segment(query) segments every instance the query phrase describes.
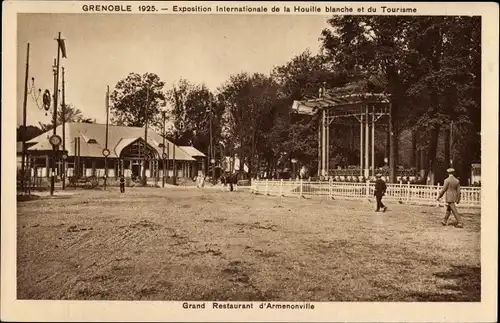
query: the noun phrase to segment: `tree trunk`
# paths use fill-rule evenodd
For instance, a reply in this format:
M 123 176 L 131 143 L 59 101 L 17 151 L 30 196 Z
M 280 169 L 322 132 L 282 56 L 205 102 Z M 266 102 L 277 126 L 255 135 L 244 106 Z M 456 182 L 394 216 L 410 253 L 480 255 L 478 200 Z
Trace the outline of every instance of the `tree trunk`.
M 413 130 L 412 133 L 412 148 L 411 163 L 411 167 L 416 168 L 417 164 L 417 153 L 418 155 L 417 146 L 417 134 L 415 130 Z
M 252 148 L 251 155 L 249 159 L 249 170 L 248 175 L 250 180 L 253 178 L 254 170 L 255 149 L 255 138 L 256 134 L 255 127 L 253 132 L 252 139 Z
M 438 139 L 439 135 L 440 127 L 441 126 L 437 125 L 430 131 L 430 138 L 429 147 L 427 153 L 427 167 L 425 168 L 424 179 L 427 180 L 427 178 L 430 172 L 433 174 L 437 173 L 436 172 L 436 163 L 437 159 L 436 157 L 437 153 Z M 435 184 L 434 181 L 430 184 L 433 185 Z
M 450 165 L 450 158 L 451 154 L 450 147 L 450 131 L 445 131 L 444 146 L 444 155 L 445 165 L 451 166 Z
M 395 98 L 391 98 L 392 102 L 391 104 L 390 117 L 389 127 L 390 145 L 390 155 L 389 159 L 390 175 L 390 183 L 396 183 L 396 170 L 398 162 L 398 140 L 396 124 L 396 119 L 397 103 Z

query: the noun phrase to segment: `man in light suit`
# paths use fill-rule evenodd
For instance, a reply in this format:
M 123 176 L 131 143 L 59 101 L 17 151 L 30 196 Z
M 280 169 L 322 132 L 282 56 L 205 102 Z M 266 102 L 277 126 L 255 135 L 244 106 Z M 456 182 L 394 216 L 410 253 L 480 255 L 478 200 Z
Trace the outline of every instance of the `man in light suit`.
M 442 226 L 446 226 L 452 211 L 457 222 L 456 227 L 463 228 L 462 219 L 456 208 L 456 204 L 459 204 L 460 200 L 460 183 L 458 179 L 454 175 L 455 170 L 452 168 L 447 169 L 448 177 L 444 182 L 444 185 L 438 196 L 437 200 L 439 201 L 444 194 L 447 207 L 445 216 L 442 222 Z

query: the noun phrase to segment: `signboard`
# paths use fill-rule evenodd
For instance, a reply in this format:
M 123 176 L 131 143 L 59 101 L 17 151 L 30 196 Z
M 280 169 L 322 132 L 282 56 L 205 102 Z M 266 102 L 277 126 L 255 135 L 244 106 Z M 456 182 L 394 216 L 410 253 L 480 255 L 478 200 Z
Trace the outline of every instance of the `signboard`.
M 43 96 L 43 106 L 46 111 L 48 111 L 50 109 L 51 101 L 51 97 L 50 92 L 49 90 L 45 90 Z
M 103 148 L 102 155 L 105 157 L 109 156 L 110 152 L 109 149 L 105 148 L 104 150 Z
M 61 144 L 62 140 L 60 136 L 56 135 L 52 135 L 49 139 L 49 143 L 50 142 L 52 146 L 57 147 Z

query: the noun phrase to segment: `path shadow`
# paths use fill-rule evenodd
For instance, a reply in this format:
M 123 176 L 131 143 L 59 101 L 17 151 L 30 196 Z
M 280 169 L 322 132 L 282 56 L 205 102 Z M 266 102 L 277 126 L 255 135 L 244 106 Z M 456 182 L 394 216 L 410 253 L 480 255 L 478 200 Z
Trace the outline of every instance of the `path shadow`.
M 481 268 L 478 266 L 457 266 L 453 265 L 449 271 L 434 273 L 434 276 L 446 280 L 447 284 L 442 287 L 443 293 L 427 292 L 419 292 L 413 293 L 409 296 L 418 301 L 453 302 L 481 302 Z

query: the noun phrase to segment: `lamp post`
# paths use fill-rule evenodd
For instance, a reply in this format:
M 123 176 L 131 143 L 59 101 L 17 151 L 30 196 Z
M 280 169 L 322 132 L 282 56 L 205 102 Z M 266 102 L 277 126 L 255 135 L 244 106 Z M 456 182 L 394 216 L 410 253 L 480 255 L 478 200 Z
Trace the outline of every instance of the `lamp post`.
M 215 184 L 215 160 L 213 144 L 213 132 L 212 128 L 213 110 L 214 104 L 213 100 L 211 100 L 210 107 L 209 115 L 210 121 L 209 119 L 210 125 L 209 123 L 210 141 L 210 154 L 209 152 L 210 159 L 210 163 L 212 171 L 212 184 L 216 185 Z
M 110 96 L 109 89 L 109 85 L 107 86 L 106 99 L 106 116 L 105 143 L 105 147 L 103 151 L 103 153 L 105 160 L 105 164 L 104 185 L 104 189 L 106 189 L 108 173 L 108 160 L 107 158 L 110 152 L 108 149 L 108 145 L 109 121 L 109 102 Z
M 144 111 L 145 122 L 144 131 L 144 141 L 145 143 L 144 148 L 143 165 L 142 170 L 142 174 L 143 186 L 147 186 L 146 170 L 147 152 L 147 146 L 148 126 L 148 115 L 149 95 L 149 86 L 147 86 L 146 91 L 146 99 Z

